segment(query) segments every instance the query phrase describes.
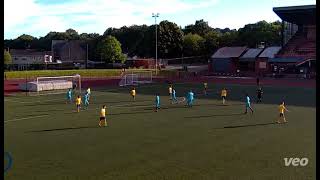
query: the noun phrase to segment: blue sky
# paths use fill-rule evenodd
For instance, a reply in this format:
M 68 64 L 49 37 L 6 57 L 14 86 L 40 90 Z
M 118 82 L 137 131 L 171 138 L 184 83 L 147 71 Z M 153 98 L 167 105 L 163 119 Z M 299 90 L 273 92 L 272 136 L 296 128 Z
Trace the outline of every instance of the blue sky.
M 273 12 L 272 8 L 275 7 L 316 4 L 316 0 L 156 0 L 60 0 L 4 0 L 4 39 L 11 39 L 15 38 L 22 34 L 28 34 L 37 37 L 45 36 L 48 32 L 53 31 L 62 32 L 69 28 L 73 28 L 80 33 L 97 33 L 102 34 L 109 27 L 114 27 L 118 28 L 125 25 L 128 26 L 135 24 L 140 25 L 145 24 L 150 25 L 155 23 L 152 17 L 152 12 L 158 12 L 160 15 L 157 21 L 168 20 L 182 27 L 193 23 L 197 20 L 203 19 L 208 22 L 211 27 L 218 28 L 223 28 L 238 29 L 249 23 L 254 23 L 263 20 L 271 22 L 281 19 Z

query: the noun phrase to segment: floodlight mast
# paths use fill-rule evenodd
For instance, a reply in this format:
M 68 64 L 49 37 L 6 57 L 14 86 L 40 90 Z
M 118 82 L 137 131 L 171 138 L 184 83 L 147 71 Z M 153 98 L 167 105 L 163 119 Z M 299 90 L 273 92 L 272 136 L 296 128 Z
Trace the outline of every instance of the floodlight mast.
M 157 76 L 157 68 L 158 70 L 157 66 L 158 62 L 157 61 L 157 21 L 156 20 L 158 16 L 159 18 L 159 13 L 152 13 L 152 17 L 156 18 L 155 19 L 155 27 L 156 41 L 156 50 L 155 65 L 155 72 Z

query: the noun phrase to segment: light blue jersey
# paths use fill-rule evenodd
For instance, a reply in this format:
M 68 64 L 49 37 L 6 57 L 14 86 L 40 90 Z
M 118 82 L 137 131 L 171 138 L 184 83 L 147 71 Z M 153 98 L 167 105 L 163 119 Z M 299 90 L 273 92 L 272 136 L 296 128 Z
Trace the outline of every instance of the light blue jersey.
M 71 100 L 72 96 L 72 92 L 73 91 L 69 90 L 67 92 L 67 99 L 70 100 Z
M 175 101 L 177 101 L 176 95 L 176 91 L 173 89 L 172 95 L 172 99 Z
M 189 94 L 190 101 L 191 100 L 195 99 L 194 98 L 194 93 L 190 91 Z
M 156 97 L 155 104 L 156 102 L 156 107 L 159 108 L 160 106 L 160 96 L 157 95 Z
M 250 106 L 250 97 L 248 95 L 246 98 L 246 106 Z
M 188 106 L 192 106 L 194 98 L 194 94 L 191 90 L 187 95 L 187 104 Z
M 87 106 L 89 105 L 89 95 L 87 92 L 84 96 L 84 105 Z

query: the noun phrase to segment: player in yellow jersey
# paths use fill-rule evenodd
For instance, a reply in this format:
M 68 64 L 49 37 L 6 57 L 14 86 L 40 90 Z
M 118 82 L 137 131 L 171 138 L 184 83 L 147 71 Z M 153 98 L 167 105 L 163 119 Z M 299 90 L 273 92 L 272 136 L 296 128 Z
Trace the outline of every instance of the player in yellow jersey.
M 107 126 L 106 115 L 106 107 L 107 106 L 103 105 L 101 110 L 100 111 L 100 116 L 99 125 L 101 128 L 101 123 L 104 122 L 104 126 Z
M 169 93 L 170 99 L 172 99 L 172 85 L 170 85 L 168 89 Z
M 76 99 L 77 112 L 81 111 L 80 110 L 80 108 L 82 101 L 80 96 L 79 95 Z
M 133 102 L 134 100 L 135 102 L 136 92 L 135 88 L 133 88 L 130 93 L 133 99 Z
M 224 105 L 225 103 L 225 101 L 227 96 L 227 92 L 226 88 L 223 88 L 221 92 L 222 102 Z
M 208 95 L 207 94 L 208 83 L 206 81 L 204 84 L 204 95 Z
M 280 115 L 279 113 L 279 118 L 277 122 L 278 123 L 282 123 L 280 121 L 282 117 L 285 124 L 287 122 L 285 118 L 284 111 L 290 112 L 286 109 L 285 104 L 283 101 L 279 106 L 279 111 Z

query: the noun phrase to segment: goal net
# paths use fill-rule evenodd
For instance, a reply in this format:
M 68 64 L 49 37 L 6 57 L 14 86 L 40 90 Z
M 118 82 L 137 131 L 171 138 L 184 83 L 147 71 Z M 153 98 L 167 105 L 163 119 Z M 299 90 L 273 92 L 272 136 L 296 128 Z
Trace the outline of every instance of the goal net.
M 152 83 L 152 71 L 148 71 L 144 72 L 137 72 L 129 74 L 127 74 L 123 75 L 119 83 L 119 86 L 121 86 L 136 85 L 141 84 Z
M 47 77 L 38 77 L 33 81 L 23 83 L 19 85 L 21 90 L 29 92 L 30 95 L 38 95 L 53 94 L 57 94 L 66 93 L 67 88 L 68 89 L 72 89 L 76 93 L 81 93 L 81 76 L 79 75 L 75 75 L 71 76 L 67 76 Z

